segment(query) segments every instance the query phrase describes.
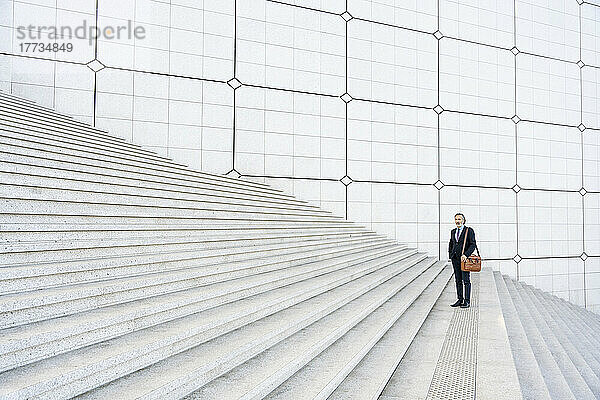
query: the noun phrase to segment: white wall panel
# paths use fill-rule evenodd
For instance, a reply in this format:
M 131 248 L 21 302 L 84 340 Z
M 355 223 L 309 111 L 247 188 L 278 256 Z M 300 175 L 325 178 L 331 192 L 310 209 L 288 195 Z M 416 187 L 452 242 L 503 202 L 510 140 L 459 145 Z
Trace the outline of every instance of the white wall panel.
M 238 60 L 239 79 L 245 83 L 303 91 L 340 95 L 344 93 L 345 55 L 345 23 L 341 16 L 259 0 L 251 0 L 239 4 L 239 16 L 238 45 L 242 48 L 249 44 L 251 51 L 242 51 Z
M 340 179 L 345 175 L 345 147 L 344 132 L 345 104 L 341 99 L 336 98 L 258 88 L 242 87 L 237 92 L 236 168 L 241 174 L 290 177 Z
M 373 103 L 365 101 L 353 101 L 348 104 L 348 175 L 353 179 L 364 180 L 403 182 L 433 184 L 437 179 L 437 116 L 433 111 L 416 108 Z
M 444 35 L 476 42 L 507 48 L 511 48 L 514 40 L 513 36 L 514 32 L 513 15 L 514 3 L 509 1 L 467 0 L 440 0 L 440 30 Z
M 588 193 L 584 199 L 585 214 L 584 249 L 585 253 L 589 256 L 600 256 L 600 194 L 596 193 Z
M 232 155 L 233 91 L 227 85 L 182 78 L 108 69 L 103 69 L 97 75 L 97 110 L 96 121 L 98 126 L 160 153 L 175 158 L 179 161 L 211 172 L 226 173 L 232 168 Z
M 514 55 L 509 51 L 451 39 L 441 39 L 440 44 L 440 105 L 445 109 L 490 115 L 512 117 L 514 113 Z
M 540 257 L 579 256 L 583 251 L 583 223 L 582 198 L 579 193 L 540 191 L 524 191 L 519 192 L 517 198 L 519 225 L 519 256 L 524 257 Z
M 582 136 L 583 144 L 583 175 L 584 187 L 589 191 L 600 191 L 600 130 L 593 130 L 589 129 L 584 131 Z
M 523 54 L 518 54 L 517 59 L 517 115 L 522 119 L 577 126 L 581 121 L 580 69 L 576 64 Z
M 348 10 L 351 15 L 355 17 L 397 26 L 428 32 L 432 32 L 436 31 L 437 23 L 437 7 L 436 0 L 414 0 L 392 1 L 352 0 L 348 0 Z
M 582 149 L 581 145 L 582 133 L 576 128 L 536 123 L 522 122 L 517 126 L 518 140 L 518 177 L 517 181 L 518 185 L 525 188 L 546 189 L 555 189 L 577 191 L 582 187 Z
M 516 0 L 517 46 L 519 50 L 541 55 L 575 62 L 579 60 L 579 6 L 577 1 L 546 1 Z
M 365 99 L 420 106 L 433 107 L 437 104 L 436 54 L 437 50 L 436 41 L 432 35 L 400 29 L 395 27 L 358 20 L 351 20 L 348 24 L 348 93 L 356 98 Z
M 600 7 L 584 3 L 581 7 L 581 60 L 587 65 L 600 66 Z
M 583 125 L 589 128 L 593 128 L 600 129 L 600 68 L 583 67 L 581 71 L 582 81 L 582 121 Z
M 440 116 L 440 173 L 441 181 L 446 184 L 511 187 L 516 183 L 515 130 L 515 125 L 512 120 L 465 114 L 444 112 Z

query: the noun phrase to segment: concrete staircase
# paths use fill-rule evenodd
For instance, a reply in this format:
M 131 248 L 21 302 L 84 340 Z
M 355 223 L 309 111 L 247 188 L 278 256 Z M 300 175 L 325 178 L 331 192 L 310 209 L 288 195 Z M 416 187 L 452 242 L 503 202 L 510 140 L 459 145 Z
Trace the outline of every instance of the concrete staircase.
M 450 269 L 443 263 L 265 185 L 199 172 L 22 98 L 0 92 L 0 260 L 0 399 L 115 398 L 180 398 L 196 390 L 211 390 L 251 362 L 267 367 L 226 391 L 250 398 L 259 398 L 286 387 L 285 382 L 342 344 L 351 350 L 323 380 L 320 397 L 326 397 L 397 322 L 410 317 L 418 325 L 426 314 L 415 315 L 414 307 L 427 311 L 450 278 Z
M 473 307 L 467 311 L 447 307 L 454 299 L 451 266 L 263 184 L 199 172 L 34 103 L 0 91 L 0 399 L 60 399 L 72 397 L 102 399 L 260 399 L 415 399 L 436 398 L 436 387 L 453 387 L 443 369 L 456 364 L 464 354 L 447 352 L 455 344 L 470 340 L 473 372 L 469 390 L 479 399 L 525 398 L 582 399 L 598 397 L 600 364 L 599 321 L 596 315 L 487 270 L 475 277 Z M 468 323 L 471 329 L 453 329 Z
M 596 314 L 525 284 L 513 280 L 498 273 L 494 273 L 509 336 L 521 388 L 525 399 L 600 399 L 600 338 L 600 318 Z

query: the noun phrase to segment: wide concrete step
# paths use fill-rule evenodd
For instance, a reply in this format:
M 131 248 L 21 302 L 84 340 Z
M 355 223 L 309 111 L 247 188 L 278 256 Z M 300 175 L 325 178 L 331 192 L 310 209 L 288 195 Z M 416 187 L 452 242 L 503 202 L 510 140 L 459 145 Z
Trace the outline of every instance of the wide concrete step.
M 148 232 L 142 231 L 138 234 L 133 234 L 129 231 L 119 231 L 112 233 L 104 231 L 90 231 L 88 235 L 83 235 L 78 231 L 69 236 L 57 237 L 54 234 L 50 240 L 42 240 L 41 237 L 37 240 L 9 240 L 5 238 L 0 243 L 0 253 L 25 253 L 50 252 L 68 250 L 75 250 L 129 247 L 139 247 L 139 248 L 177 244 L 197 243 L 201 248 L 219 243 L 224 244 L 235 242 L 241 245 L 251 244 L 256 245 L 281 242 L 294 238 L 303 238 L 308 241 L 320 240 L 330 237 L 350 237 L 377 234 L 361 229 L 341 230 L 336 228 L 332 229 L 307 229 L 303 230 L 299 229 L 287 231 L 255 230 L 251 232 L 231 229 L 231 233 L 205 231 L 200 230 L 186 234 L 181 232 L 169 234 L 160 231 Z M 98 236 L 93 233 L 100 233 Z
M 136 180 L 144 187 L 160 184 L 162 188 L 184 191 L 203 189 L 214 190 L 216 194 L 237 194 L 291 202 L 289 203 L 307 204 L 305 202 L 281 193 L 254 189 L 240 185 L 233 185 L 229 182 L 212 181 L 208 179 L 188 177 L 170 173 L 164 173 L 159 170 L 140 167 L 127 167 L 110 163 L 75 158 L 63 157 L 58 153 L 54 153 L 34 151 L 25 148 L 4 146 L 0 143 L 0 163 L 3 164 L 2 169 L 10 172 L 19 167 L 22 171 L 26 166 L 35 167 L 36 171 L 45 170 L 38 175 L 63 177 L 95 182 L 111 182 L 117 177 L 131 186 Z
M 570 399 L 575 400 L 576 396 L 572 391 L 561 369 L 556 361 L 536 323 L 527 306 L 521 298 L 518 288 L 512 279 L 505 277 L 504 279 L 508 292 L 513 303 L 529 344 L 532 348 L 535 359 L 542 375 L 551 398 L 554 399 Z
M 594 360 L 590 358 L 591 366 L 584 355 L 589 353 L 584 349 L 580 349 L 577 344 L 584 340 L 580 335 L 565 332 L 566 328 L 558 316 L 548 311 L 544 302 L 540 302 L 539 299 L 527 285 L 521 285 L 521 292 L 523 296 L 546 324 L 553 337 L 561 348 L 560 354 L 564 353 L 563 357 L 566 356 L 575 368 L 577 372 L 591 391 L 595 398 L 600 398 L 600 380 L 596 374 L 600 372 L 599 364 Z M 596 367 L 596 372 L 593 371 Z
M 28 172 L 39 172 L 37 167 L 0 163 L 0 181 L 7 185 L 19 185 L 25 187 L 53 188 L 72 192 L 75 196 L 79 191 L 134 196 L 138 196 L 142 198 L 150 198 L 171 199 L 209 203 L 221 203 L 243 205 L 256 205 L 294 209 L 331 214 L 307 204 L 269 197 L 249 195 L 232 191 L 224 191 L 220 193 L 208 188 L 195 187 L 189 190 L 185 190 L 172 188 L 167 185 L 150 183 L 146 185 L 142 182 L 134 182 L 116 178 L 97 179 L 94 175 L 80 176 L 76 179 L 71 179 L 72 173 L 64 174 L 55 170 L 42 170 L 48 174 L 37 175 Z
M 389 377 L 411 342 L 448 281 L 452 272 L 451 267 L 445 266 L 446 262 L 437 262 L 356 325 L 343 336 L 317 356 L 267 396 L 266 399 L 331 399 L 334 392 L 344 391 L 340 386 L 355 381 L 356 387 L 346 389 L 344 399 L 378 399 Z M 360 369 L 364 373 L 358 382 L 355 374 Z
M 308 217 L 300 217 L 283 221 L 277 218 L 271 218 L 267 213 L 262 220 L 255 218 L 249 218 L 247 214 L 237 218 L 229 218 L 220 216 L 208 218 L 178 217 L 163 217 L 140 215 L 121 216 L 96 214 L 92 215 L 66 215 L 62 214 L 50 215 L 44 215 L 25 213 L 0 213 L 0 225 L 6 227 L 6 231 L 13 232 L 21 230 L 26 231 L 37 225 L 39 232 L 58 229 L 59 231 L 84 229 L 93 225 L 102 226 L 111 225 L 114 230 L 146 230 L 154 225 L 154 230 L 190 229 L 197 230 L 201 227 L 208 230 L 228 227 L 232 229 L 248 227 L 252 225 L 265 228 L 270 226 L 279 227 L 284 226 L 291 229 L 295 226 L 319 226 L 328 228 L 339 227 L 343 229 L 357 228 L 356 224 L 343 221 L 337 222 Z
M 387 361 L 391 359 L 400 358 L 380 394 L 377 398 L 383 400 L 405 400 L 426 399 L 454 310 L 450 305 L 457 299 L 453 278 L 443 291 L 405 353 L 401 346 L 396 346 L 396 339 L 392 336 L 386 352 L 374 357 L 372 362 L 382 366 L 385 362 L 384 370 L 389 372 L 388 367 L 392 367 L 393 362 Z M 371 390 L 366 378 L 373 375 L 373 371 L 366 362 L 358 366 L 331 396 L 332 400 L 352 399 L 357 392 L 360 399 L 370 400 Z M 402 326 L 398 333 L 399 337 L 404 337 L 404 330 Z
M 68 115 L 56 112 L 54 109 L 43 106 L 29 99 L 0 91 L 0 102 L 7 107 L 17 108 L 21 112 L 31 116 L 37 116 L 39 120 L 59 121 L 68 124 L 86 129 L 93 133 L 97 133 L 98 137 L 105 137 L 108 139 L 125 142 L 125 140 L 110 134 L 105 130 L 94 127 L 86 123 L 79 121 Z
M 279 190 L 254 182 L 203 173 L 195 171 L 186 167 L 181 168 L 143 160 L 121 158 L 114 154 L 110 155 L 98 154 L 88 151 L 62 148 L 37 142 L 30 142 L 0 137 L 0 151 L 10 154 L 26 155 L 37 158 L 44 158 L 71 163 L 90 164 L 109 169 L 150 174 L 154 175 L 195 182 L 205 182 L 243 189 L 256 191 L 288 198 L 293 197 L 284 194 Z
M 142 398 L 180 398 L 209 382 L 214 383 L 222 379 L 217 377 L 245 363 L 252 363 L 252 358 L 259 357 L 300 336 L 312 336 L 307 334 L 305 328 L 313 332 L 315 326 L 321 326 L 322 330 L 317 333 L 315 338 L 331 335 L 333 329 L 342 335 L 366 311 L 365 307 L 376 307 L 378 302 L 383 303 L 390 294 L 390 280 L 400 287 L 414 275 L 414 266 L 424 260 L 424 256 L 416 256 L 397 264 L 392 263 L 368 275 L 364 278 L 353 281 L 262 319 L 214 340 L 209 341 L 186 352 L 116 381 L 102 388 L 90 392 L 81 398 L 129 398 L 134 392 Z M 222 395 L 227 396 L 229 391 L 238 389 L 231 385 Z M 302 349 L 298 348 L 291 355 L 298 355 Z M 146 386 L 143 382 L 153 382 Z M 170 367 L 178 364 L 178 368 Z
M 51 141 L 63 146 L 74 146 L 78 148 L 86 148 L 95 151 L 105 151 L 110 150 L 120 155 L 126 155 L 159 162 L 166 162 L 170 161 L 174 164 L 183 166 L 157 154 L 134 145 L 129 145 L 125 142 L 117 142 L 94 136 L 90 136 L 88 133 L 79 131 L 73 132 L 65 132 L 51 128 L 30 126 L 24 126 L 16 122 L 3 120 L 0 123 L 0 135 L 10 138 L 28 140 L 39 140 L 45 143 Z
M 527 337 L 527 333 L 519 318 L 519 314 L 506 284 L 505 278 L 498 272 L 494 272 L 494 278 L 501 306 L 506 329 L 509 337 L 509 342 L 515 364 L 522 393 L 525 400 L 530 400 L 541 399 L 550 400 L 551 396 L 546 385 L 544 377 L 536 359 L 536 357 Z
M 343 255 L 336 255 L 321 261 L 301 264 L 285 268 L 275 269 L 271 268 L 257 269 L 233 279 L 225 280 L 172 293 L 152 297 L 141 300 L 100 308 L 4 330 L 0 339 L 0 372 L 61 353 L 63 353 L 127 333 L 172 320 L 253 295 L 319 276 L 325 278 L 330 274 L 341 270 L 348 271 L 362 264 L 390 254 L 399 253 L 399 248 L 354 252 Z M 415 254 L 407 251 L 406 254 Z
M 277 238 L 273 240 L 256 238 L 244 240 L 197 240 L 187 237 L 177 241 L 137 239 L 137 243 L 132 239 L 129 244 L 125 241 L 115 240 L 114 246 L 100 241 L 95 241 L 86 246 L 82 243 L 76 242 L 72 248 L 68 248 L 60 242 L 51 242 L 55 249 L 33 250 L 29 248 L 23 247 L 24 251 L 17 252 L 15 251 L 1 252 L 0 257 L 4 260 L 3 271 L 9 271 L 12 266 L 16 268 L 38 264 L 47 265 L 51 263 L 59 263 L 73 261 L 83 261 L 96 258 L 133 257 L 139 257 L 173 253 L 180 253 L 183 258 L 206 256 L 217 254 L 229 255 L 243 253 L 250 254 L 254 252 L 268 252 L 287 247 L 319 245 L 330 243 L 342 243 L 347 240 L 370 239 L 378 239 L 385 240 L 385 238 L 365 231 L 347 235 L 326 235 L 314 238 L 298 235 Z M 8 274 L 0 279 L 8 277 Z
M 113 254 L 104 257 L 84 258 L 77 258 L 61 261 L 11 265 L 2 268 L 2 279 L 0 283 L 4 293 L 20 292 L 22 296 L 28 298 L 40 288 L 87 282 L 94 282 L 113 279 L 119 277 L 138 277 L 142 275 L 150 275 L 154 277 L 156 273 L 175 273 L 175 271 L 189 271 L 194 268 L 226 262 L 241 262 L 253 260 L 283 260 L 295 254 L 303 252 L 308 256 L 316 254 L 324 250 L 362 246 L 393 245 L 395 242 L 375 237 L 333 238 L 314 244 L 299 241 L 282 244 L 266 245 L 259 247 L 233 247 L 225 249 L 180 251 L 176 253 L 169 251 L 161 252 L 155 251 L 137 255 L 123 255 Z
M 157 160 L 166 161 L 174 165 L 184 165 L 145 149 L 138 145 L 128 142 L 121 138 L 109 134 L 105 131 L 76 120 L 71 117 L 58 113 L 51 109 L 5 95 L 0 92 L 0 104 L 4 113 L 0 121 L 0 125 L 12 129 L 26 127 L 26 132 L 35 134 L 40 133 L 48 133 L 66 138 L 73 138 L 79 141 L 121 149 L 129 152 L 147 156 Z
M 85 132 L 78 131 L 74 132 L 58 130 L 53 127 L 40 127 L 23 125 L 15 121 L 0 120 L 0 136 L 7 138 L 18 139 L 26 141 L 39 141 L 44 143 L 55 142 L 61 146 L 72 147 L 105 153 L 107 151 L 112 151 L 121 156 L 133 157 L 159 163 L 171 162 L 175 165 L 183 166 L 157 154 L 139 147 L 122 142 L 116 142 L 92 136 Z
M 600 329 L 600 316 L 597 314 L 586 309 L 582 307 L 579 307 L 574 304 L 567 301 L 561 298 L 556 298 L 557 301 L 562 304 L 567 308 L 571 310 L 591 329 Z
M 34 102 L 15 97 L 16 96 L 0 92 L 0 102 L 6 110 L 11 111 L 13 115 L 18 111 L 21 115 L 28 116 L 32 123 L 38 123 L 42 121 L 55 122 L 57 125 L 62 126 L 74 131 L 86 134 L 93 137 L 98 140 L 103 140 L 122 144 L 126 144 L 133 148 L 140 147 L 127 142 L 122 138 L 111 135 L 106 131 L 92 126 L 86 123 L 76 120 L 70 116 L 58 113 L 54 110 L 40 105 Z
M 527 292 L 519 282 L 515 282 L 514 284 L 523 303 L 528 310 L 551 354 L 570 388 L 576 399 L 596 399 L 596 397 L 588 385 L 578 369 L 578 367 L 570 357 L 566 349 L 565 349 L 556 335 L 545 320 L 539 310 L 531 300 Z M 579 365 L 582 369 L 584 364 Z
M 144 265 L 134 265 L 130 268 L 115 268 L 114 277 L 94 276 L 90 277 L 90 272 L 83 270 L 80 274 L 74 273 L 75 277 L 63 278 L 63 286 L 56 286 L 34 291 L 7 294 L 0 299 L 0 328 L 14 326 L 70 314 L 108 305 L 121 303 L 191 288 L 223 280 L 232 279 L 259 271 L 290 267 L 296 265 L 326 260 L 332 257 L 366 251 L 376 251 L 393 248 L 404 251 L 405 247 L 383 243 L 367 243 L 361 245 L 331 246 L 323 246 L 310 251 L 296 249 L 292 249 L 275 257 L 266 257 L 260 254 L 235 261 L 229 260 L 227 256 L 217 256 L 212 260 L 202 260 L 195 262 L 172 262 L 167 265 L 168 269 L 152 272 L 143 269 Z M 55 275 L 49 275 L 44 279 L 51 280 Z M 68 279 L 76 282 L 70 285 Z
M 534 288 L 527 287 L 531 289 L 533 294 L 537 296 L 553 316 L 563 323 L 562 327 L 565 331 L 565 334 L 571 337 L 576 338 L 575 342 L 577 346 L 580 346 L 580 352 L 585 358 L 597 375 L 600 377 L 600 339 L 598 336 L 598 330 L 592 328 L 583 322 L 576 312 L 578 307 L 572 309 L 572 304 L 547 293 L 541 291 Z
M 359 349 L 353 349 L 352 345 L 357 333 L 366 335 L 368 342 L 369 336 L 377 336 L 389 320 L 395 313 L 389 310 L 392 306 L 385 306 L 390 300 L 402 311 L 406 306 L 408 295 L 404 292 L 410 284 L 422 288 L 427 285 L 422 282 L 431 278 L 432 271 L 426 272 L 435 262 L 430 259 L 426 259 L 391 279 L 342 308 L 289 337 L 220 377 L 188 397 L 210 399 L 218 398 L 227 399 L 258 399 L 267 398 L 271 395 L 284 398 L 288 394 L 300 399 L 307 395 L 306 389 L 310 398 L 322 398 L 317 395 L 323 380 L 327 381 L 327 376 L 336 373 L 336 362 L 349 361 L 343 357 L 338 360 L 333 356 L 322 358 L 335 349 L 349 335 L 351 343 L 346 343 L 346 355 L 354 356 L 364 343 L 355 343 Z M 305 366 L 308 370 L 317 368 L 322 375 L 305 377 L 314 381 L 293 380 L 298 385 L 292 389 L 284 384 L 296 374 L 301 373 Z M 373 324 L 374 330 L 365 332 L 365 319 Z M 388 315 L 383 317 L 381 307 L 388 310 Z M 379 318 L 371 318 L 372 314 L 379 315 Z
M 137 166 L 147 166 L 154 169 L 176 173 L 186 176 L 198 176 L 208 178 L 201 173 L 194 171 L 183 165 L 176 164 L 169 160 L 159 159 L 141 154 L 135 153 L 129 153 L 108 147 L 106 148 L 87 146 L 83 144 L 72 144 L 64 141 L 58 141 L 54 139 L 46 139 L 42 137 L 30 137 L 32 135 L 20 134 L 13 129 L 0 124 L 0 143 L 25 149 L 58 152 L 75 157 L 83 157 L 87 159 L 94 159 L 99 161 L 114 162 L 121 164 Z M 254 184 L 254 182 L 248 182 L 226 178 L 225 180 L 233 184 L 242 186 L 250 186 L 254 188 L 270 191 L 276 191 L 261 184 Z M 223 179 L 213 178 L 214 180 L 223 181 Z
M 282 336 L 281 331 L 293 333 L 381 284 L 424 257 L 416 255 L 408 259 L 401 256 L 401 265 L 396 265 L 393 256 L 379 260 L 379 265 L 365 266 L 366 270 L 354 274 L 344 273 L 338 279 L 316 289 L 310 279 L 294 286 L 274 290 L 173 321 L 135 332 L 88 347 L 5 372 L 0 375 L 0 395 L 7 399 L 29 397 L 42 394 L 46 397 L 62 398 L 71 397 L 140 370 L 145 373 L 151 368 L 146 368 L 190 350 L 212 344 L 226 337 L 246 332 L 238 341 L 226 341 L 234 346 L 217 346 L 214 350 L 203 352 L 206 361 L 221 352 L 237 352 L 232 356 L 241 356 L 239 347 L 253 340 L 260 341 L 252 349 L 273 345 L 274 337 Z M 173 371 L 162 369 L 163 377 L 168 372 L 183 372 L 183 365 Z M 126 398 L 118 395 L 102 395 L 102 398 Z M 249 334 L 248 329 L 259 327 L 257 333 Z M 146 389 L 154 382 L 146 380 Z M 195 358 L 196 367 L 201 366 Z M 140 397 L 142 391 L 135 394 Z M 52 365 L 61 367 L 49 368 Z
M 268 233 L 280 235 L 288 233 L 309 232 L 327 232 L 333 230 L 341 232 L 351 232 L 357 229 L 367 230 L 364 227 L 352 224 L 315 224 L 294 222 L 293 224 L 270 221 L 265 222 L 230 224 L 213 223 L 205 226 L 194 224 L 138 224 L 116 225 L 103 223 L 95 224 L 66 224 L 62 223 L 54 224 L 34 224 L 30 223 L 14 224 L 2 223 L 1 228 L 3 233 L 0 242 L 1 246 L 8 246 L 12 244 L 60 241 L 99 240 L 124 239 L 139 237 L 158 238 L 165 238 L 187 236 L 200 238 L 221 237 L 229 232 L 234 237 L 242 232 L 253 233 L 259 236 Z
M 338 217 L 331 215 L 312 215 L 297 211 L 259 209 L 240 206 L 233 206 L 229 209 L 224 209 L 208 205 L 196 208 L 171 206 L 169 205 L 157 206 L 138 204 L 112 203 L 106 203 L 91 201 L 84 201 L 60 199 L 60 195 L 53 198 L 39 198 L 33 192 L 30 198 L 18 198 L 0 197 L 1 213 L 3 219 L 0 222 L 11 222 L 9 215 L 32 215 L 32 221 L 34 217 L 69 216 L 81 217 L 81 222 L 85 222 L 85 217 L 104 216 L 112 218 L 116 222 L 115 218 L 130 218 L 134 219 L 149 218 L 159 218 L 165 221 L 179 219 L 189 220 L 218 219 L 273 220 L 286 221 L 320 221 L 324 223 L 339 223 L 344 221 Z
M 71 169 L 91 171 L 96 171 L 101 174 L 109 171 L 118 175 L 128 177 L 136 176 L 166 179 L 170 182 L 194 184 L 205 183 L 225 188 L 234 188 L 240 191 L 250 191 L 256 194 L 261 194 L 283 199 L 293 200 L 293 197 L 276 190 L 254 186 L 249 182 L 238 179 L 222 179 L 188 169 L 184 172 L 160 166 L 155 166 L 151 163 L 122 160 L 115 158 L 96 156 L 87 152 L 79 152 L 73 151 L 65 152 L 50 146 L 39 145 L 33 146 L 26 146 L 8 143 L 0 137 L 0 151 L 3 155 L 1 161 L 18 162 L 20 155 L 21 162 L 25 157 L 28 162 L 34 165 L 47 165 L 52 162 L 62 162 L 68 170 L 71 164 Z
M 478 274 L 477 301 L 477 335 L 475 383 L 475 398 L 483 400 L 495 400 L 499 398 L 522 400 L 523 394 L 519 382 L 517 367 L 511 351 L 510 340 L 503 314 L 500 298 L 492 269 L 484 269 Z M 502 397 L 498 396 L 498 388 L 502 388 Z
M 304 209 L 292 206 L 279 205 L 257 202 L 251 203 L 243 201 L 226 202 L 215 199 L 207 201 L 200 201 L 189 199 L 177 199 L 154 196 L 144 196 L 137 194 L 129 194 L 109 191 L 73 190 L 60 188 L 28 186 L 23 184 L 16 184 L 0 183 L 0 199 L 17 199 L 38 200 L 48 202 L 100 204 L 119 206 L 170 209 L 201 210 L 205 209 L 238 212 L 265 212 L 307 216 L 342 221 L 342 218 L 321 210 L 311 209 Z

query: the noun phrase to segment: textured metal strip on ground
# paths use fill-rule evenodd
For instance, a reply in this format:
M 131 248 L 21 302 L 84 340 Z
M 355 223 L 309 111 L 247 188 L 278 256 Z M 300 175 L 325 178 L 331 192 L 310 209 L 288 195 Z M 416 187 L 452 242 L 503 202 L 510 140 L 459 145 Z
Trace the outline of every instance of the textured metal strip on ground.
M 478 298 L 479 294 L 479 274 L 472 272 L 471 277 L 472 282 L 471 307 L 467 309 L 458 308 L 454 311 L 429 389 L 427 400 L 473 400 L 475 396 L 475 390 L 477 363 L 478 324 L 479 316 Z

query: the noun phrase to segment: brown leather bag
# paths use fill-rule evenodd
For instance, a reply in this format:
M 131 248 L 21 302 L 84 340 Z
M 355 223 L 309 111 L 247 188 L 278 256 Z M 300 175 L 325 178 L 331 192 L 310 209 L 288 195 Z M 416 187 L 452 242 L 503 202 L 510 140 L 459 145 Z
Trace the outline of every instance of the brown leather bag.
M 468 260 L 462 261 L 462 255 L 464 255 L 464 251 L 468 234 L 470 228 L 467 228 L 464 239 L 463 244 L 461 256 L 461 270 L 467 272 L 481 272 L 481 258 L 477 246 L 476 247 L 477 252 L 477 256 L 473 254 L 466 259 Z

